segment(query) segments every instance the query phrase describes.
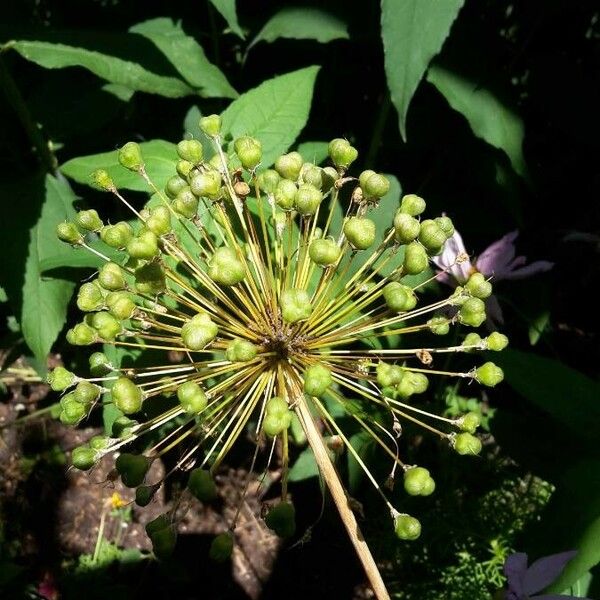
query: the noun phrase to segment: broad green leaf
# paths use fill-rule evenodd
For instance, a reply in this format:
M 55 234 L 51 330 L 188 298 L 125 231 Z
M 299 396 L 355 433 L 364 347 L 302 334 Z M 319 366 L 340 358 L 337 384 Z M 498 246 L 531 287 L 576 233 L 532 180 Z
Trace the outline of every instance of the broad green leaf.
M 119 164 L 116 150 L 108 152 L 78 157 L 70 160 L 61 166 L 61 171 L 69 177 L 82 184 L 91 185 L 91 173 L 99 168 L 106 169 L 113 179 L 118 189 L 127 189 L 135 191 L 150 191 L 145 181 L 137 173 L 127 170 Z M 146 168 L 146 172 L 159 189 L 163 188 L 169 178 L 175 174 L 175 164 L 177 160 L 176 145 L 162 140 L 152 140 L 140 144 Z
M 186 35 L 179 24 L 175 24 L 170 18 L 156 18 L 137 24 L 130 28 L 130 32 L 139 34 L 150 40 L 166 57 L 176 70 L 193 88 L 197 89 L 199 94 L 205 97 L 221 97 L 234 98 L 238 96 L 237 92 L 233 89 L 222 72 L 208 60 L 201 46 L 191 37 Z
M 199 140 L 202 144 L 204 153 L 204 160 L 207 160 L 214 155 L 215 151 L 211 140 L 200 130 L 199 121 L 202 116 L 200 109 L 194 104 L 188 111 L 185 116 L 183 126 L 183 135 L 182 139 L 186 139 L 190 138 Z
M 40 271 L 40 262 L 47 257 L 58 253 L 62 244 L 56 237 L 55 230 L 58 223 L 72 217 L 74 213 L 72 205 L 75 197 L 66 181 L 52 176 L 37 174 L 27 180 L 1 186 L 4 198 L 9 198 L 12 206 L 3 241 L 7 259 L 0 262 L 0 270 L 3 285 L 19 321 L 26 342 L 38 360 L 44 361 L 66 320 L 67 306 L 75 285 L 68 280 L 45 278 Z
M 307 141 L 298 145 L 297 151 L 303 156 L 304 160 L 319 165 L 323 163 L 328 158 L 328 142 L 314 141 Z
M 466 118 L 474 134 L 493 146 L 505 152 L 509 159 L 514 170 L 520 175 L 526 177 L 527 170 L 523 154 L 524 125 L 522 120 L 516 112 L 505 104 L 490 91 L 463 77 L 438 65 L 432 65 L 427 74 L 427 80 L 434 85 L 446 99 L 451 107 Z
M 530 402 L 549 414 L 559 422 L 568 428 L 581 439 L 586 439 L 593 444 L 599 439 L 600 429 L 600 385 L 585 375 L 555 360 L 516 350 L 506 350 L 493 355 L 493 360 L 503 368 L 506 382 Z
M 398 112 L 401 136 L 406 140 L 406 118 L 410 102 L 432 58 L 439 53 L 465 0 L 381 0 L 381 34 L 383 38 L 385 70 L 392 101 Z
M 291 468 L 289 469 L 288 480 L 293 482 L 297 481 L 301 481 L 318 475 L 319 473 L 318 467 L 312 450 L 309 446 L 300 454 Z
M 222 131 L 224 135 L 228 134 L 234 138 L 244 135 L 254 136 L 262 142 L 262 166 L 269 167 L 278 156 L 290 148 L 305 125 L 310 111 L 315 80 L 320 67 L 312 66 L 273 78 L 264 82 L 257 87 L 245 93 L 229 105 L 222 115 Z
M 174 98 L 194 94 L 192 87 L 175 77 L 156 74 L 138 63 L 101 52 L 78 46 L 39 40 L 21 40 L 7 43 L 3 48 L 12 48 L 25 58 L 45 68 L 52 69 L 71 67 L 84 67 L 99 77 L 113 83 L 127 87 L 133 90 L 156 94 Z M 134 36 L 131 36 L 130 44 L 135 44 Z
M 242 39 L 246 39 L 244 33 L 239 24 L 236 11 L 236 0 L 209 0 L 226 21 L 231 31 L 237 35 Z
M 281 10 L 270 19 L 266 23 L 249 45 L 248 49 L 261 41 L 272 42 L 280 38 L 295 39 L 312 39 L 322 43 L 326 43 L 338 39 L 349 39 L 346 23 L 329 13 L 316 8 L 304 7 L 289 7 Z
M 532 532 L 535 554 L 544 555 L 569 550 L 577 550 L 577 554 L 567 565 L 560 578 L 550 586 L 549 590 L 556 593 L 575 584 L 588 571 L 600 562 L 600 461 L 596 459 L 587 459 L 573 464 L 562 477 L 548 505 L 541 515 L 541 519 Z

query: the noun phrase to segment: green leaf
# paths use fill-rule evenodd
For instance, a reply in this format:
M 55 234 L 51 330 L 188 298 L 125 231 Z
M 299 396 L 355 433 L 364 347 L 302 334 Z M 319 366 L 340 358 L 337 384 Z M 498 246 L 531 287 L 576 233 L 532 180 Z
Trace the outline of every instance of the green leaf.
M 301 481 L 318 475 L 319 473 L 318 467 L 312 450 L 309 446 L 301 453 L 289 471 L 288 480 L 292 482 Z
M 207 160 L 214 155 L 215 151 L 211 140 L 200 130 L 199 121 L 202 116 L 200 109 L 196 106 L 194 104 L 188 111 L 185 116 L 183 126 L 183 134 L 182 139 L 186 139 L 190 138 L 199 140 L 203 146 L 204 160 Z
M 519 175 L 527 177 L 527 170 L 523 154 L 524 125 L 522 120 L 513 109 L 509 107 L 490 91 L 463 77 L 438 65 L 432 65 L 427 74 L 427 80 L 434 85 L 446 99 L 452 108 L 463 115 L 467 120 L 474 134 L 493 146 L 505 152 L 508 157 L 513 168 Z
M 175 24 L 170 18 L 156 18 L 137 24 L 130 28 L 130 32 L 140 34 L 149 40 L 164 54 L 175 69 L 203 97 L 220 97 L 235 98 L 239 95 L 231 86 L 222 72 L 208 60 L 201 46 L 191 37 L 186 35 L 179 24 Z
M 116 150 L 108 152 L 78 157 L 70 160 L 61 166 L 61 171 L 66 175 L 81 184 L 92 185 L 90 177 L 92 172 L 99 168 L 106 169 L 119 189 L 127 189 L 135 191 L 150 191 L 147 185 L 140 175 L 126 169 L 119 164 Z M 175 164 L 177 160 L 176 146 L 169 142 L 161 140 L 152 140 L 140 144 L 147 174 L 161 190 L 169 178 L 175 174 Z
M 222 131 L 224 135 L 228 134 L 234 138 L 244 135 L 254 136 L 262 142 L 262 166 L 269 167 L 278 156 L 290 148 L 305 125 L 310 111 L 315 80 L 320 67 L 312 66 L 273 78 L 264 82 L 257 87 L 245 93 L 229 105 L 222 115 Z
M 549 414 L 559 422 L 570 429 L 578 438 L 587 440 L 593 444 L 597 443 L 600 433 L 600 385 L 585 375 L 556 360 L 546 358 L 530 353 L 514 350 L 506 350 L 493 356 L 493 360 L 504 369 L 506 382 L 530 402 Z
M 261 41 L 272 42 L 280 38 L 295 39 L 312 39 L 323 44 L 338 39 L 349 39 L 346 24 L 337 17 L 319 9 L 306 7 L 290 7 L 283 9 L 274 15 L 263 27 L 249 45 L 248 50 Z
M 298 145 L 297 151 L 302 155 L 304 159 L 317 165 L 321 164 L 328 158 L 328 142 L 314 141 L 307 141 Z
M 360 431 L 349 438 L 350 445 L 353 447 L 357 455 L 365 462 L 372 454 L 374 450 L 374 440 L 368 432 L 364 431 Z M 352 492 L 356 491 L 365 475 L 363 469 L 355 457 L 352 452 L 348 451 L 347 455 L 348 467 L 348 476 L 349 488 Z
M 40 268 L 41 261 L 60 252 L 62 243 L 56 238 L 55 229 L 59 222 L 72 218 L 74 211 L 72 206 L 75 196 L 66 181 L 49 175 L 38 174 L 26 180 L 13 182 L 2 186 L 2 196 L 11 200 L 10 222 L 6 224 L 3 244 L 7 259 L 0 262 L 0 272 L 3 284 L 20 323 L 25 340 L 38 360 L 44 361 L 66 320 L 67 306 L 75 286 L 71 281 L 43 277 Z
M 173 98 L 194 94 L 194 90 L 187 84 L 175 77 L 160 75 L 155 73 L 138 63 L 84 47 L 39 40 L 21 40 L 7 43 L 4 48 L 12 48 L 25 58 L 45 68 L 52 69 L 71 67 L 84 67 L 102 79 L 139 91 L 156 94 Z M 130 44 L 135 44 L 135 37 L 130 35 Z M 92 36 L 90 43 L 95 40 Z M 65 34 L 66 39 L 70 38 Z M 124 36 L 119 41 L 123 41 Z
M 209 0 L 226 21 L 231 31 L 237 35 L 242 39 L 246 39 L 244 33 L 239 24 L 236 11 L 236 0 Z
M 548 554 L 570 550 L 577 550 L 577 554 L 567 565 L 561 576 L 549 588 L 550 592 L 558 592 L 573 585 L 589 570 L 600 562 L 600 459 L 590 459 L 577 462 L 564 473 L 549 503 L 541 516 L 541 520 L 532 533 L 535 545 L 534 552 Z
M 533 320 L 530 324 L 528 330 L 529 341 L 532 346 L 536 345 L 537 343 L 548 326 L 550 321 L 550 310 L 542 310 Z
M 410 102 L 432 58 L 438 54 L 465 0 L 381 0 L 381 31 L 384 49 L 385 70 L 392 101 L 397 110 L 399 118 L 399 126 L 402 137 L 406 140 L 406 118 Z

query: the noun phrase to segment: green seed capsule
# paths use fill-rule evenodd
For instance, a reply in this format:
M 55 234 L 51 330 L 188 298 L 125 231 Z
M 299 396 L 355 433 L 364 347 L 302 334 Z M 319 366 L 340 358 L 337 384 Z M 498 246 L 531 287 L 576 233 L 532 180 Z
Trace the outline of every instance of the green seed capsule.
M 182 407 L 189 414 L 198 414 L 205 410 L 208 403 L 207 396 L 200 386 L 196 382 L 188 381 L 180 385 L 177 389 L 177 397 Z
M 265 518 L 266 525 L 280 537 L 283 538 L 287 538 L 293 536 L 296 530 L 295 513 L 294 506 L 288 502 L 280 502 L 280 503 L 272 507 L 267 514 Z
M 106 290 L 114 291 L 124 289 L 126 286 L 126 282 L 122 268 L 115 263 L 111 262 L 103 264 L 98 273 L 98 281 L 99 285 Z
M 70 222 L 64 222 L 58 224 L 56 228 L 56 234 L 58 238 L 62 241 L 73 245 L 77 245 L 83 243 L 84 239 L 74 223 Z
M 478 327 L 486 320 L 485 306 L 484 302 L 478 298 L 473 297 L 468 299 L 460 306 L 459 313 L 459 319 L 462 324 L 474 327 Z
M 100 352 L 95 352 L 90 355 L 89 360 L 90 370 L 91 374 L 95 376 L 103 376 L 109 373 L 112 369 L 110 362 L 104 353 Z
M 155 296 L 160 294 L 165 291 L 166 287 L 165 273 L 162 265 L 156 262 L 152 262 L 141 266 L 135 269 L 134 275 L 135 277 L 135 288 L 140 293 Z
M 412 242 L 405 247 L 405 253 L 403 265 L 403 269 L 406 274 L 415 275 L 422 273 L 428 267 L 429 259 L 426 249 L 419 242 Z
M 419 215 L 423 213 L 426 207 L 424 199 L 414 194 L 410 194 L 404 196 L 401 201 L 400 211 L 414 217 Z
M 435 489 L 435 483 L 428 470 L 422 467 L 411 467 L 404 472 L 404 489 L 409 495 L 416 496 L 429 496 Z
M 143 395 L 142 390 L 129 379 L 126 377 L 119 377 L 114 384 L 111 391 L 113 401 L 116 407 L 126 415 L 138 412 L 142 408 Z
M 461 417 L 458 422 L 458 425 L 461 430 L 469 433 L 474 434 L 480 424 L 480 417 L 477 413 L 473 412 L 469 412 Z
M 242 339 L 233 339 L 228 345 L 226 352 L 226 357 L 229 362 L 246 362 L 252 360 L 256 355 L 258 351 L 258 347 L 249 341 Z
M 186 179 L 176 175 L 170 178 L 167 183 L 165 187 L 165 192 L 169 198 L 174 199 L 182 189 L 188 188 L 188 183 Z
M 109 174 L 106 170 L 102 169 L 98 169 L 91 173 L 91 180 L 93 185 L 98 188 L 105 191 L 111 191 L 115 190 L 115 186 L 113 181 Z
M 88 406 L 97 400 L 100 394 L 100 388 L 94 384 L 84 380 L 79 382 L 73 392 L 74 398 L 84 406 Z
M 133 429 L 137 424 L 137 422 L 125 416 L 119 416 L 114 422 L 112 426 L 111 431 L 112 437 L 122 439 L 126 439 L 130 437 L 133 433 Z
M 209 557 L 216 562 L 222 563 L 228 560 L 231 556 L 233 548 L 233 536 L 229 533 L 222 533 L 214 538 L 211 544 L 209 552 Z
M 137 487 L 135 495 L 135 502 L 137 506 L 143 507 L 147 506 L 153 500 L 154 496 L 160 487 L 160 484 L 156 484 L 152 485 L 144 485 Z
M 266 414 L 276 416 L 283 416 L 289 413 L 289 406 L 287 402 L 283 397 L 276 396 L 269 399 L 266 404 L 265 409 Z
M 278 172 L 273 169 L 268 169 L 258 174 L 257 179 L 258 184 L 260 190 L 270 195 L 274 195 L 281 178 Z
M 352 147 L 348 141 L 340 138 L 336 138 L 329 143 L 329 155 L 333 163 L 338 169 L 347 170 L 351 163 L 355 161 L 358 155 L 356 148 Z
M 445 235 L 448 240 L 454 234 L 455 230 L 452 220 L 446 216 L 442 216 L 434 219 L 437 225 L 441 228 Z
M 492 284 L 488 281 L 482 273 L 474 272 L 470 277 L 464 287 L 471 295 L 477 298 L 484 299 L 488 297 L 492 294 Z
M 158 239 L 155 233 L 143 227 L 138 233 L 127 245 L 127 253 L 133 258 L 148 260 L 150 260 L 159 254 L 158 243 Z
M 413 290 L 409 287 L 398 282 L 390 282 L 384 287 L 383 292 L 384 299 L 389 309 L 395 312 L 404 312 L 414 309 L 417 303 L 417 298 Z
M 100 338 L 105 341 L 113 341 L 122 331 L 122 327 L 119 321 L 110 313 L 106 311 L 101 311 L 93 314 L 91 322 L 92 327 L 98 332 Z
M 289 323 L 292 323 L 308 319 L 312 312 L 312 308 L 310 295 L 304 290 L 300 289 L 290 289 L 283 292 L 280 299 L 280 304 L 283 320 Z
M 106 436 L 101 435 L 97 435 L 90 439 L 89 444 L 91 448 L 97 451 L 107 449 L 110 444 L 110 439 Z
M 390 364 L 381 361 L 377 364 L 376 371 L 378 384 L 385 387 L 395 386 L 401 382 L 404 376 L 404 370 L 398 365 Z
M 420 227 L 419 238 L 418 238 L 421 243 L 427 250 L 430 255 L 436 255 L 441 252 L 446 241 L 446 235 L 439 225 L 435 221 L 428 219 L 421 222 Z
M 421 523 L 415 518 L 406 514 L 399 514 L 395 520 L 395 532 L 397 537 L 402 540 L 412 541 L 418 539 L 421 533 Z
M 180 177 L 185 179 L 189 179 L 190 174 L 194 168 L 194 164 L 186 160 L 178 160 L 176 164 L 176 169 L 177 173 Z
M 484 342 L 479 334 L 474 332 L 468 334 L 463 341 L 461 345 L 465 347 L 474 346 L 472 347 L 480 348 L 484 348 Z M 467 350 L 470 352 L 471 350 Z
M 76 400 L 72 394 L 69 394 L 61 400 L 61 410 L 59 418 L 62 423 L 67 426 L 76 426 L 87 414 L 87 407 Z
M 204 348 L 215 339 L 218 333 L 218 328 L 207 313 L 199 313 L 182 326 L 181 333 L 182 340 L 187 349 L 194 351 L 198 351 Z
M 361 172 L 358 179 L 359 181 L 359 185 L 363 190 L 363 192 L 366 185 L 367 180 L 373 175 L 377 175 L 375 171 L 368 169 L 370 170 L 365 170 Z
M 192 139 L 180 141 L 177 145 L 177 153 L 181 159 L 188 161 L 194 165 L 196 165 L 203 161 L 203 146 L 198 140 Z
M 115 466 L 121 477 L 122 482 L 126 487 L 133 488 L 142 484 L 151 463 L 150 459 L 145 456 L 127 453 L 122 453 L 116 460 Z
M 82 229 L 93 232 L 102 230 L 103 223 L 98 214 L 96 210 L 91 209 L 89 210 L 79 211 L 75 219 L 76 225 Z
M 75 374 L 61 366 L 59 366 L 50 371 L 47 376 L 47 381 L 53 391 L 57 391 L 58 392 L 63 391 L 73 385 L 76 380 Z
M 118 152 L 118 160 L 121 165 L 127 169 L 133 171 L 140 171 L 144 166 L 140 146 L 134 142 L 127 142 Z
M 186 218 L 191 219 L 195 217 L 197 213 L 199 202 L 198 198 L 193 194 L 189 186 L 187 186 L 179 191 L 172 204 L 173 210 L 178 214 Z
M 169 208 L 166 206 L 162 205 L 151 209 L 149 218 L 147 219 L 145 224 L 148 229 L 158 236 L 164 235 L 168 233 L 172 230 L 171 215 Z
M 152 543 L 152 549 L 155 556 L 161 560 L 169 558 L 173 554 L 176 544 L 177 538 L 177 534 L 173 527 L 169 526 L 154 532 L 149 536 Z
M 283 210 L 293 210 L 298 189 L 296 185 L 293 181 L 286 179 L 281 179 L 277 185 L 274 194 L 274 198 L 277 205 Z
M 303 183 L 307 183 L 311 185 L 320 190 L 322 189 L 323 185 L 323 170 L 319 167 L 313 164 L 309 163 L 305 163 L 302 168 L 300 178 Z
M 364 250 L 368 248 L 374 243 L 376 234 L 376 227 L 374 222 L 370 219 L 362 217 L 351 217 L 345 222 L 343 230 L 346 237 L 354 249 L 360 250 Z
M 322 182 L 321 191 L 326 194 L 332 188 L 339 177 L 339 175 L 335 168 L 327 166 L 322 169 Z
M 390 186 L 389 180 L 384 175 L 373 173 L 368 176 L 363 178 L 363 184 L 361 184 L 361 188 L 366 199 L 367 198 L 381 198 L 389 192 Z
M 74 467 L 80 470 L 87 470 L 91 469 L 94 465 L 96 460 L 96 451 L 86 446 L 80 446 L 73 449 L 72 454 L 72 463 Z
M 190 181 L 190 187 L 193 194 L 199 197 L 207 197 L 214 200 L 220 196 L 222 181 L 221 175 L 217 170 L 212 170 L 203 173 L 199 173 L 193 176 Z
M 309 247 L 309 257 L 317 264 L 323 266 L 329 266 L 335 264 L 341 256 L 341 249 L 334 240 L 328 239 L 317 239 L 312 241 Z
M 126 247 L 133 237 L 133 230 L 127 222 L 122 221 L 117 223 L 114 225 L 107 225 L 102 228 L 100 232 L 100 236 L 103 242 L 113 248 L 121 249 Z
M 199 123 L 200 130 L 209 137 L 214 138 L 220 134 L 221 126 L 221 116 L 214 114 L 208 116 L 200 118 Z
M 254 170 L 260 162 L 262 157 L 262 144 L 257 140 L 248 136 L 243 136 L 234 140 L 234 150 L 240 161 L 243 168 L 250 171 Z
M 426 321 L 430 331 L 435 335 L 446 335 L 449 333 L 450 325 L 449 319 L 445 317 L 441 316 L 436 316 Z
M 263 431 L 270 437 L 275 437 L 290 427 L 292 419 L 292 413 L 289 412 L 283 415 L 267 414 L 263 421 Z
M 496 365 L 492 362 L 487 362 L 476 369 L 476 378 L 478 382 L 487 387 L 493 387 L 504 380 L 504 374 L 501 368 Z
M 210 262 L 208 273 L 209 277 L 214 281 L 222 285 L 231 286 L 241 282 L 246 277 L 246 272 L 244 264 L 239 258 L 235 250 L 228 247 L 223 246 L 216 249 Z
M 395 239 L 401 244 L 408 244 L 414 241 L 418 237 L 421 226 L 418 220 L 406 213 L 402 212 L 399 208 L 395 214 L 394 221 Z
M 79 323 L 67 332 L 66 339 L 70 344 L 80 346 L 89 345 L 96 342 L 98 338 L 97 332 L 91 327 L 85 323 Z
M 487 348 L 492 351 L 502 351 L 508 346 L 509 340 L 507 336 L 498 332 L 492 332 L 487 338 Z
M 297 212 L 304 216 L 314 215 L 323 199 L 323 193 L 311 184 L 306 183 L 299 186 L 295 196 L 294 207 Z
M 110 292 L 106 298 L 106 304 L 110 312 L 116 319 L 123 320 L 131 318 L 137 308 L 129 293 L 124 291 Z
M 301 155 L 297 152 L 291 152 L 281 156 L 275 161 L 275 170 L 279 173 L 281 177 L 292 181 L 296 181 L 300 174 L 304 161 Z
M 196 468 L 190 472 L 187 486 L 191 493 L 199 500 L 204 503 L 212 502 L 217 496 L 217 489 L 214 481 L 209 471 L 200 468 Z
M 76 303 L 79 309 L 85 312 L 89 312 L 101 309 L 105 303 L 103 291 L 96 282 L 88 282 L 83 284 L 78 291 Z
M 318 363 L 307 368 L 304 374 L 304 392 L 310 396 L 317 397 L 321 397 L 333 382 L 331 370 L 319 363 Z
M 459 455 L 477 455 L 481 452 L 482 446 L 481 441 L 470 433 L 466 432 L 455 435 L 454 440 L 454 448 Z

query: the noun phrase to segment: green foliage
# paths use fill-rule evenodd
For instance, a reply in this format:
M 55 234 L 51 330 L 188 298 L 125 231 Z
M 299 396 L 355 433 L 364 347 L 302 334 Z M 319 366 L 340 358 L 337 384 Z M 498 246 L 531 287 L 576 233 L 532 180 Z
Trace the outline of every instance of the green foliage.
M 236 0 L 210 0 L 211 4 L 215 7 L 226 21 L 230 30 L 242 39 L 245 39 L 245 35 L 239 24 L 236 9 Z
M 385 69 L 392 100 L 398 112 L 401 136 L 406 139 L 406 118 L 410 102 L 432 58 L 439 53 L 465 0 L 446 0 L 442 2 L 435 0 L 406 0 L 399 2 L 392 0 L 381 0 L 381 31 L 385 55 Z

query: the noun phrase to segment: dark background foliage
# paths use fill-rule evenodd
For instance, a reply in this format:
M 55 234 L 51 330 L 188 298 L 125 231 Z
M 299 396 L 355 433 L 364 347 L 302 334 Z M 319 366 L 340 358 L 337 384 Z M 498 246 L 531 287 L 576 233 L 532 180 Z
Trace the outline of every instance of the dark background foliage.
M 600 459 L 597 446 L 599 423 L 597 280 L 600 274 L 599 191 L 600 19 L 597 2 L 560 0 L 466 1 L 431 68 L 443 68 L 471 82 L 474 90 L 483 89 L 513 112 L 524 133 L 521 150 L 525 169 L 517 173 L 503 147 L 485 142 L 469 123 L 469 111 L 480 111 L 486 124 L 499 118 L 495 107 L 469 96 L 465 111 L 453 110 L 444 94 L 424 77 L 411 100 L 406 122 L 406 141 L 400 134 L 396 109 L 390 100 L 381 33 L 381 10 L 376 3 L 331 1 L 325 9 L 347 24 L 348 38 L 319 43 L 313 39 L 283 39 L 247 46 L 268 19 L 288 2 L 246 0 L 238 2 L 237 17 L 247 35 L 245 41 L 230 32 L 220 14 L 206 0 L 167 2 L 13 0 L 1 7 L 0 40 L 45 40 L 89 48 L 142 64 L 153 73 L 177 77 L 177 70 L 149 41 L 124 37 L 131 25 L 156 17 L 172 17 L 202 46 L 209 60 L 222 71 L 240 94 L 275 76 L 311 65 L 320 65 L 309 118 L 299 141 L 347 137 L 360 151 L 358 168 L 367 165 L 397 176 L 404 191 L 424 196 L 434 211 L 445 211 L 454 218 L 470 252 L 477 254 L 508 231 L 519 229 L 517 249 L 531 260 L 546 259 L 556 263 L 551 272 L 522 281 L 504 282 L 498 286 L 512 351 L 503 360 L 508 382 L 485 399 L 496 410 L 490 424 L 495 443 L 516 474 L 536 475 L 557 487 L 537 523 L 527 525 L 512 545 L 537 557 L 577 547 L 584 560 L 564 583 L 566 589 L 600 561 Z M 29 230 L 36 225 L 49 190 L 43 176 L 75 157 L 109 151 L 129 140 L 181 139 L 184 119 L 193 105 L 205 114 L 222 111 L 231 100 L 219 97 L 186 96 L 174 98 L 139 91 L 124 100 L 105 88 L 105 81 L 83 68 L 44 69 L 6 46 L 0 56 L 3 93 L 0 97 L 0 189 L 2 196 L 4 253 L 0 275 L 9 300 L 1 304 L 2 319 L 10 323 L 2 345 L 12 357 L 29 353 L 13 317 L 23 325 L 24 272 L 32 260 Z M 332 512 L 304 550 L 303 569 L 316 569 L 316 576 L 297 583 L 299 595 L 335 589 L 336 577 L 346 578 L 345 560 L 354 563 L 346 543 L 341 541 L 328 574 L 318 566 L 329 537 L 343 537 Z M 284 554 L 270 586 L 304 577 L 290 569 L 296 559 Z M 78 206 L 97 206 L 105 197 L 71 180 Z M 50 273 L 64 282 L 81 280 L 81 270 L 64 269 Z M 299 497 L 314 497 L 314 479 L 297 487 Z M 447 523 L 456 508 L 449 497 L 439 521 Z M 350 597 L 352 585 L 361 580 L 360 573 L 345 581 L 349 591 L 329 597 Z M 69 358 L 70 351 L 60 336 L 52 348 Z M 504 476 L 481 469 L 475 473 L 496 483 Z M 374 540 L 382 534 L 374 517 L 368 529 Z M 465 472 L 453 464 L 448 486 Z M 389 577 L 400 580 L 411 576 L 398 567 Z M 599 574 L 594 576 L 588 595 L 598 594 Z M 433 567 L 421 558 L 422 580 Z M 468 484 L 484 492 L 487 484 L 467 479 Z M 302 2 L 302 7 L 324 8 L 322 2 Z M 440 597 L 438 592 L 422 591 L 420 597 Z M 384 547 L 379 554 L 387 559 L 394 553 Z M 509 145 L 521 145 L 506 132 Z M 164 572 L 150 575 L 160 581 Z

